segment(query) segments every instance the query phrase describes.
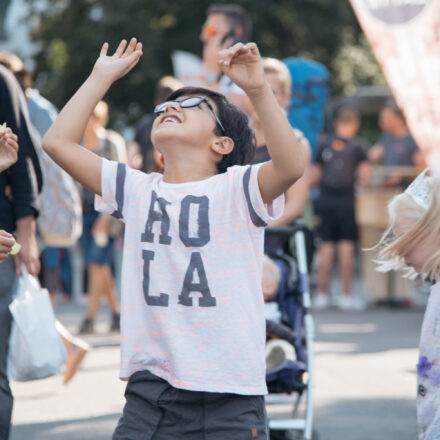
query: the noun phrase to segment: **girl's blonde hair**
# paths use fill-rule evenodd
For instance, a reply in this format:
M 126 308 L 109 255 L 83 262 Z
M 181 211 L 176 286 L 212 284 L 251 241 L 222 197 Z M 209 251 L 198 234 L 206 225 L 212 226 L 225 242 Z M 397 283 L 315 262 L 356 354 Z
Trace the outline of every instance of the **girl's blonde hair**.
M 276 75 L 281 86 L 284 95 L 288 96 L 291 92 L 291 87 L 292 81 L 291 76 L 289 70 L 285 64 L 281 61 L 277 59 L 268 57 L 263 59 L 263 67 L 265 73 L 272 73 Z
M 388 212 L 390 221 L 389 227 L 383 234 L 379 242 L 373 249 L 379 250 L 377 262 L 379 265 L 378 270 L 384 272 L 391 270 L 403 269 L 407 278 L 414 278 L 418 275 L 415 270 L 405 264 L 404 256 L 414 248 L 434 236 L 440 234 L 440 177 L 425 177 L 430 199 L 429 206 L 426 210 L 419 206 L 410 195 L 404 192 L 394 197 L 388 204 Z M 425 262 L 420 275 L 436 282 L 440 280 L 440 248 Z M 393 230 L 398 223 L 408 221 L 413 226 L 398 237 L 394 235 Z

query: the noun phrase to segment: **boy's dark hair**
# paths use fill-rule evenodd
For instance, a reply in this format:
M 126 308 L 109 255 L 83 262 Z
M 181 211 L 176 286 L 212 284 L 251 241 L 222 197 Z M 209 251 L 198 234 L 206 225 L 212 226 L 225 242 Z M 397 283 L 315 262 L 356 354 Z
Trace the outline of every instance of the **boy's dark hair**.
M 242 7 L 238 5 L 232 4 L 215 4 L 210 6 L 207 10 L 207 15 L 214 14 L 220 14 L 224 15 L 232 27 L 238 26 L 242 28 L 243 32 L 242 39 L 246 42 L 250 40 L 252 32 L 252 22 L 246 10 Z
M 216 163 L 219 174 L 225 172 L 228 167 L 235 165 L 244 165 L 250 163 L 254 157 L 256 146 L 256 141 L 253 131 L 249 125 L 247 115 L 234 105 L 227 101 L 224 95 L 211 90 L 200 87 L 183 87 L 169 95 L 166 100 L 175 100 L 182 96 L 204 96 L 210 99 L 215 105 L 217 114 L 226 132 L 222 133 L 221 129 L 217 123 L 214 133 L 218 136 L 228 136 L 234 141 L 234 147 L 231 153 L 224 155 L 220 162 Z

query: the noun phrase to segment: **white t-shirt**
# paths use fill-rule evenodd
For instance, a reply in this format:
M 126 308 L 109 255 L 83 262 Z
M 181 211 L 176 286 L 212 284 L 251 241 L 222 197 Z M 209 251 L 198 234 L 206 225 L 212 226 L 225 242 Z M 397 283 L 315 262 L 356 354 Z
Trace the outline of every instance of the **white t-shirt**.
M 210 392 L 227 392 L 249 395 L 261 395 L 266 393 L 264 348 L 265 340 L 264 304 L 261 285 L 264 227 L 269 220 L 279 217 L 282 213 L 284 202 L 283 195 L 268 205 L 263 204 L 257 181 L 258 166 L 232 166 L 225 172 L 202 181 L 174 184 L 164 182 L 161 174 L 155 173 L 147 174 L 134 170 L 123 164 L 102 159 L 102 197 L 96 197 L 95 206 L 97 210 L 120 218 L 126 223 L 122 270 L 121 326 L 121 379 L 128 379 L 135 371 L 148 370 L 178 388 Z
M 419 440 L 440 440 L 440 282 L 431 287 L 430 295 L 426 309 L 422 326 L 419 350 L 419 361 L 417 365 L 418 384 L 417 403 L 417 411 Z

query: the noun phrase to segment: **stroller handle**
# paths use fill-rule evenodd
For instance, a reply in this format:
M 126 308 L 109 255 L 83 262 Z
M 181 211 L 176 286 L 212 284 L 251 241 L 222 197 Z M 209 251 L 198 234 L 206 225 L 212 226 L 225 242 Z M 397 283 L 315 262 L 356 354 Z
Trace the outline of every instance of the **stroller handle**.
M 290 225 L 282 226 L 267 227 L 266 226 L 265 231 L 267 234 L 286 235 L 290 236 L 294 234 L 298 231 L 304 229 L 305 227 L 304 223 L 302 219 L 297 219 L 294 223 Z

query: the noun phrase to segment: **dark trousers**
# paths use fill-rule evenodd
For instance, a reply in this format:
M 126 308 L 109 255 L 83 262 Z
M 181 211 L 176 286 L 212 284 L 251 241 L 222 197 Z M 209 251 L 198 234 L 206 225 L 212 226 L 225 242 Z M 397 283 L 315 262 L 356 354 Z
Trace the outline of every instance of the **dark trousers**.
M 6 373 L 6 363 L 8 348 L 8 344 L 11 327 L 11 315 L 8 307 L 12 299 L 13 288 L 15 276 L 13 260 L 10 255 L 4 262 L 0 264 L 0 440 L 7 440 L 9 436 L 13 399 Z
M 164 380 L 146 371 L 141 371 L 132 375 L 127 386 L 125 395 L 126 403 L 123 413 L 113 436 L 113 440 L 227 440 L 268 440 L 264 396 L 248 396 L 226 393 L 214 393 L 183 390 L 174 387 Z

